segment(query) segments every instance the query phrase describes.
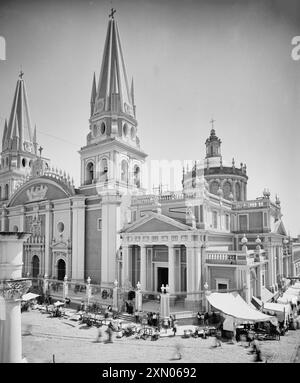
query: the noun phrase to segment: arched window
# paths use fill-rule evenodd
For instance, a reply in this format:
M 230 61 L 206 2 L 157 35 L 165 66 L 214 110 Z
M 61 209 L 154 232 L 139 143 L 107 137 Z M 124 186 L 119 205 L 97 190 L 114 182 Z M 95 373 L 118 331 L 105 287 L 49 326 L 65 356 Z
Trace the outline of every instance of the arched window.
M 219 188 L 219 183 L 217 181 L 213 181 L 210 185 L 210 193 L 215 194 L 217 194 L 217 192 Z
M 106 158 L 103 158 L 100 163 L 100 181 L 107 181 L 108 179 L 108 162 Z
M 86 184 L 90 184 L 93 183 L 94 177 L 94 164 L 91 162 L 90 161 L 87 165 L 86 170 Z
M 223 186 L 223 194 L 225 199 L 229 199 L 229 195 L 231 194 L 231 186 L 230 182 L 226 181 Z
M 22 160 L 22 166 L 25 167 L 26 165 L 26 160 L 24 157 Z
M 40 263 L 39 259 L 37 255 L 34 255 L 32 259 L 32 276 L 33 278 L 37 278 L 39 274 Z
M 134 168 L 134 185 L 138 188 L 140 188 L 140 167 L 137 165 L 135 165 Z
M 64 278 L 66 274 L 66 265 L 64 260 L 63 259 L 59 259 L 58 263 L 57 264 L 57 279 L 60 280 L 64 280 Z
M 102 122 L 100 132 L 101 130 L 101 134 L 104 135 L 106 130 L 106 127 L 104 122 Z
M 128 125 L 125 123 L 123 126 L 123 135 L 126 136 L 127 136 L 128 132 Z
M 18 232 L 18 226 L 16 225 L 14 225 L 12 231 L 14 232 Z
M 236 190 L 236 200 L 239 201 L 241 200 L 241 188 L 239 183 L 237 183 L 235 188 Z
M 9 186 L 7 183 L 5 186 L 5 193 L 4 198 L 7 199 L 8 199 L 9 195 Z
M 122 160 L 121 165 L 121 181 L 126 182 L 128 182 L 128 164 L 126 160 Z

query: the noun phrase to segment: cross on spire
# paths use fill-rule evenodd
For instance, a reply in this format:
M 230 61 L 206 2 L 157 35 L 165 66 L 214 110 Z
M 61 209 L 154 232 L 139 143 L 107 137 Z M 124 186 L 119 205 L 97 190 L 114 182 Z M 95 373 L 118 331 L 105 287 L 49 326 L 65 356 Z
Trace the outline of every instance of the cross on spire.
M 114 19 L 114 15 L 116 12 L 117 11 L 113 8 L 111 8 L 111 13 L 109 14 L 109 18 L 110 18 Z
M 214 124 L 215 120 L 212 118 L 210 122 L 212 126 L 212 129 L 214 129 Z
M 23 77 L 24 73 L 21 68 L 19 75 L 19 78 L 22 79 Z
M 43 148 L 40 146 L 38 150 L 40 152 L 40 156 L 41 158 Z

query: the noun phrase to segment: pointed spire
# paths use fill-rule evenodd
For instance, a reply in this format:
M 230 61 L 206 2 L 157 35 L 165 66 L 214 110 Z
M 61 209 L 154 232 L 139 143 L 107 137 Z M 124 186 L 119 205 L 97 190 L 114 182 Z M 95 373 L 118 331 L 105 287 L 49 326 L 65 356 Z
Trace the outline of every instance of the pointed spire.
M 97 93 L 96 84 L 96 76 L 94 71 L 94 74 L 92 84 L 91 98 L 90 102 L 91 108 L 91 116 L 93 115 L 94 111 L 94 107 Z
M 7 140 L 6 142 L 7 130 L 8 130 L 7 119 L 5 119 L 4 129 L 3 133 L 2 144 L 2 150 L 5 150 L 6 148 Z
M 133 107 L 135 105 L 134 94 L 134 81 L 132 76 L 131 87 L 131 92 L 130 90 L 131 95 L 131 99 Z
M 112 16 L 109 21 L 108 26 L 104 50 L 103 54 L 101 70 L 98 84 L 96 102 L 95 101 L 94 113 L 100 113 L 104 111 L 122 112 L 134 116 L 133 104 L 128 82 L 124 59 L 116 20 Z
M 17 83 L 14 97 L 10 116 L 7 128 L 7 132 L 6 139 L 9 146 L 13 145 L 16 150 L 24 150 L 24 143 L 32 143 L 32 136 L 31 123 L 27 95 L 25 83 L 23 77 L 24 74 L 21 70 Z

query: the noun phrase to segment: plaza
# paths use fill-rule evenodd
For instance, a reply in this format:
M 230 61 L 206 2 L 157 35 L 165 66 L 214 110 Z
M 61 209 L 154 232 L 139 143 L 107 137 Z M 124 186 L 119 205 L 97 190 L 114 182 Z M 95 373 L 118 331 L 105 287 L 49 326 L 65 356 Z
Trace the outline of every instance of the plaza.
M 154 363 L 253 363 L 254 356 L 248 353 L 249 349 L 244 347 L 237 343 L 222 342 L 222 347 L 212 348 L 214 341 L 213 336 L 206 339 L 181 339 L 184 327 L 188 328 L 192 326 L 179 326 L 178 334 L 174 337 L 168 332 L 168 336 L 163 336 L 157 341 L 144 340 L 131 337 L 118 339 L 114 337 L 112 344 L 96 343 L 98 329 L 94 327 L 85 328 L 87 326 L 65 319 L 51 318 L 37 311 L 22 313 L 23 345 L 23 355 L 29 363 L 52 363 L 54 354 L 56 363 L 143 363 L 147 362 Z M 294 362 L 300 341 L 300 330 L 290 331 L 278 341 L 274 340 L 261 342 L 263 359 L 270 363 L 290 363 Z M 179 342 L 182 346 L 183 359 L 179 360 L 174 359 L 175 347 Z M 32 335 L 26 335 L 28 325 L 32 326 L 31 331 Z

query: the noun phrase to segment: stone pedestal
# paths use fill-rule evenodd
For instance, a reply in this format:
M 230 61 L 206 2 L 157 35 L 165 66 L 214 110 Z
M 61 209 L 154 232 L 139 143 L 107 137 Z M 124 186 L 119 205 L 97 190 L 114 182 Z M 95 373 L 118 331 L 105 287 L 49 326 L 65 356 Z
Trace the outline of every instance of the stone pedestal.
M 142 294 L 141 290 L 137 290 L 136 292 L 135 299 L 135 306 L 136 310 L 141 311 L 142 311 Z
M 0 363 L 18 363 L 22 362 L 22 348 L 21 325 L 21 309 L 20 305 L 22 295 L 27 292 L 31 284 L 31 280 L 21 277 L 22 272 L 23 243 L 31 234 L 14 232 L 1 232 L 0 235 L 0 338 Z
M 163 293 L 161 294 L 160 305 L 160 317 L 163 318 L 168 318 L 170 315 L 170 297 L 169 293 Z
M 114 283 L 113 294 L 113 302 L 112 307 L 114 311 L 118 311 L 119 307 L 118 302 L 118 282 L 116 279 Z

